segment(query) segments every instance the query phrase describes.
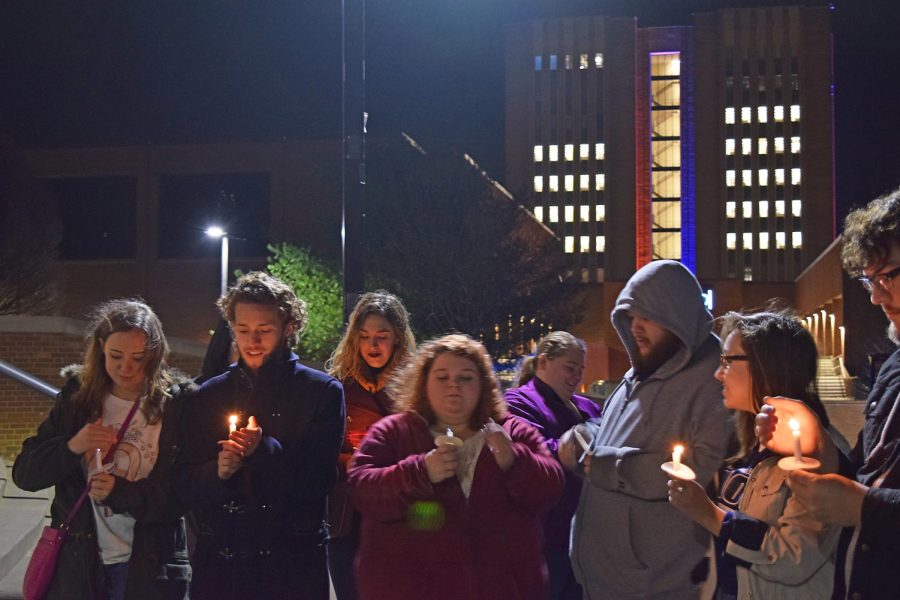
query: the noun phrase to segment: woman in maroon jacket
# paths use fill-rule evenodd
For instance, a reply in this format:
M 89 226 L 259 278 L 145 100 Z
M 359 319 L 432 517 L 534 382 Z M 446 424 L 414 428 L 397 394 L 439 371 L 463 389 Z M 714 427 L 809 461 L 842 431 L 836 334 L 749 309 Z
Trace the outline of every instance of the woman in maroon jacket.
M 327 364 L 328 373 L 343 383 L 347 417 L 344 442 L 339 456 L 339 479 L 328 498 L 328 565 L 337 600 L 356 600 L 358 595 L 353 574 L 353 563 L 359 540 L 359 517 L 350 504 L 346 481 L 346 471 L 349 460 L 370 427 L 377 421 L 391 412 L 391 404 L 385 391 L 385 385 L 399 366 L 405 364 L 415 349 L 415 340 L 411 331 L 408 313 L 398 297 L 382 290 L 361 295 L 350 315 L 347 330 Z
M 564 472 L 545 447 L 537 430 L 520 420 L 507 418 L 506 408 L 484 347 L 465 335 L 451 335 L 423 344 L 414 361 L 397 378 L 394 396 L 398 413 L 381 420 L 370 429 L 350 467 L 349 478 L 352 500 L 363 516 L 361 540 L 356 564 L 359 592 L 363 599 L 542 599 L 547 597 L 547 572 L 541 546 L 541 514 L 559 500 Z

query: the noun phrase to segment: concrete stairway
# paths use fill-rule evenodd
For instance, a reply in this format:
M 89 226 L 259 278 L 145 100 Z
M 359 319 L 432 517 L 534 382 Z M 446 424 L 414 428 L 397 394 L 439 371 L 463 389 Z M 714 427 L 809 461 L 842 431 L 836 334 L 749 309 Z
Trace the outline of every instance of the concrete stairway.
M 821 400 L 830 402 L 854 400 L 853 380 L 844 374 L 839 358 L 829 356 L 819 356 L 816 382 L 817 390 Z
M 15 598 L 21 598 L 21 584 L 27 561 L 44 525 L 49 523 L 49 509 L 53 488 L 34 493 L 23 491 L 16 487 L 11 479 L 11 468 L 0 458 L 0 600 Z

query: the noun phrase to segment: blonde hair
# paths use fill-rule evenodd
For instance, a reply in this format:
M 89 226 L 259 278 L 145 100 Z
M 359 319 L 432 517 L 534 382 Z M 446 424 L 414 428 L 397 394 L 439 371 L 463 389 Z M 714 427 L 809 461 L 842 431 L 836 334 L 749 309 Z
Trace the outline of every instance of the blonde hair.
M 379 384 L 383 384 L 397 368 L 405 364 L 415 350 L 415 340 L 411 330 L 409 316 L 404 306 L 398 297 L 384 290 L 362 294 L 350 315 L 348 325 L 344 335 L 325 366 L 329 374 L 344 382 L 354 379 L 361 382 L 364 378 L 361 373 L 363 361 L 360 352 L 359 331 L 365 323 L 366 318 L 372 315 L 380 316 L 387 320 L 393 328 L 397 338 L 397 343 L 390 358 L 379 376 Z
M 109 336 L 115 333 L 134 331 L 143 333 L 146 337 L 144 365 L 145 373 L 141 410 L 148 422 L 152 424 L 158 422 L 162 415 L 162 400 L 168 396 L 167 389 L 175 382 L 166 362 L 170 350 L 163 332 L 161 323 L 151 308 L 139 299 L 115 299 L 100 305 L 93 310 L 90 329 L 85 339 L 86 345 L 80 387 L 73 396 L 76 406 L 86 419 L 93 419 L 102 415 L 103 401 L 112 388 L 112 382 L 106 370 L 103 347 Z
M 585 354 L 587 350 L 584 341 L 565 331 L 555 331 L 541 338 L 533 355 L 528 357 L 523 364 L 518 379 L 517 386 L 523 386 L 536 375 L 537 361 L 540 356 L 544 356 L 548 359 L 554 359 L 571 350 L 578 350 Z
M 411 411 L 420 415 L 430 424 L 435 424 L 436 418 L 427 399 L 427 379 L 436 357 L 447 352 L 469 360 L 475 365 L 480 383 L 480 396 L 469 422 L 471 428 L 477 430 L 491 419 L 498 420 L 505 418 L 507 414 L 507 407 L 493 370 L 492 362 L 484 346 L 468 336 L 460 334 L 451 334 L 426 342 L 420 346 L 414 359 L 396 376 L 391 385 L 391 395 L 396 411 Z

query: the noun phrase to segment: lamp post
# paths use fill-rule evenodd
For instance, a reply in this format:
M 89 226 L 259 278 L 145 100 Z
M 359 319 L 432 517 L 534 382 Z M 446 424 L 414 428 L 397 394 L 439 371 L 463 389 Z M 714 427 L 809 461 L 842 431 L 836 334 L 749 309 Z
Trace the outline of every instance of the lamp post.
M 212 238 L 221 238 L 220 282 L 220 297 L 225 295 L 227 290 L 228 274 L 228 255 L 229 249 L 228 245 L 229 241 L 227 232 L 219 226 L 211 226 L 206 229 L 205 233 Z

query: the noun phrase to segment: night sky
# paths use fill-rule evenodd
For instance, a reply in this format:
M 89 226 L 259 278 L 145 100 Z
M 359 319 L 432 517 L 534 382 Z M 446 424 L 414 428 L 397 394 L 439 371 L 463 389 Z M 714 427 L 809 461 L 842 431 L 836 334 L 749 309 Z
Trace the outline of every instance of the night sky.
M 340 135 L 340 0 L 250 1 L 195 0 L 184 2 L 64 2 L 5 0 L 0 5 L 0 132 L 24 146 L 69 146 L 335 137 Z M 503 178 L 504 23 L 535 18 L 596 14 L 637 16 L 640 26 L 689 24 L 691 13 L 720 8 L 784 2 L 505 0 L 367 0 L 367 105 L 371 135 L 404 131 L 423 141 L 440 141 L 472 154 L 494 177 Z M 893 0 L 847 0 L 834 2 L 837 182 L 839 215 L 900 183 L 900 49 L 896 32 L 900 26 L 900 3 Z

